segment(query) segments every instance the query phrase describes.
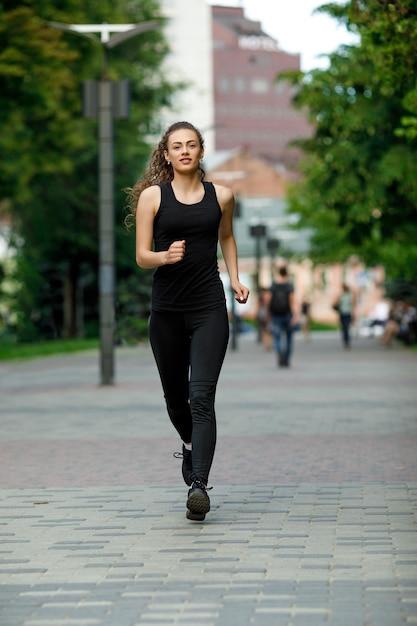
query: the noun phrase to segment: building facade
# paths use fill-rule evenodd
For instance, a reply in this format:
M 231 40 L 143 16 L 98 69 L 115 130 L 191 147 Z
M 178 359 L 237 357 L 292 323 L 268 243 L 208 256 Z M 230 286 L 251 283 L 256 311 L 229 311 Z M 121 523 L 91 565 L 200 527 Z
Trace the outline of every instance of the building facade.
M 300 55 L 287 53 L 279 48 L 277 42 L 262 30 L 260 23 L 246 18 L 242 7 L 210 6 L 207 0 L 161 0 L 162 13 L 167 19 L 165 32 L 171 52 L 166 61 L 165 70 L 172 79 L 183 83 L 187 87 L 176 95 L 173 106 L 162 113 L 161 130 L 179 119 L 185 119 L 195 124 L 202 132 L 205 138 L 207 153 L 233 149 L 242 149 L 275 163 L 282 163 L 293 166 L 298 158 L 298 152 L 287 144 L 295 139 L 308 136 L 310 132 L 305 116 L 294 108 L 292 101 L 293 92 L 289 82 L 277 82 L 277 75 L 285 70 L 300 70 Z
M 254 257 L 256 243 L 253 233 L 253 226 L 262 225 L 264 233 L 259 243 L 261 256 L 269 257 L 271 253 L 271 240 L 276 241 L 279 246 L 274 253 L 280 252 L 287 255 L 306 254 L 309 248 L 309 230 L 295 230 L 291 224 L 292 217 L 286 214 L 286 198 L 288 184 L 294 181 L 294 176 L 285 169 L 276 166 L 268 161 L 243 150 L 236 149 L 232 151 L 225 151 L 214 156 L 205 158 L 203 162 L 206 169 L 206 179 L 216 184 L 225 185 L 232 189 L 236 199 L 237 208 L 235 212 L 234 227 L 237 245 L 240 258 Z
M 277 77 L 281 72 L 300 69 L 300 55 L 287 53 L 279 48 L 277 42 L 262 30 L 260 22 L 247 19 L 244 14 L 244 9 L 240 7 L 212 6 L 213 87 L 215 131 L 215 149 L 220 150 L 244 147 L 248 152 L 276 163 L 294 164 L 298 158 L 298 152 L 288 145 L 293 140 L 308 136 L 310 132 L 305 116 L 294 108 L 292 102 L 293 90 L 288 81 L 278 81 Z

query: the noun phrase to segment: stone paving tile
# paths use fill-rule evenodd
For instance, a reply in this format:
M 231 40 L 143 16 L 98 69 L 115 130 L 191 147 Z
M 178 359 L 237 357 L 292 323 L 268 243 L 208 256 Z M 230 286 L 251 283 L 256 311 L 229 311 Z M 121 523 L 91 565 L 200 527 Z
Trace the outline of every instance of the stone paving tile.
M 46 491 L 43 505 L 34 504 L 41 492 L 3 490 L 1 522 L 6 532 L 23 540 L 13 545 L 0 573 L 0 593 L 5 596 L 1 616 L 4 626 L 63 624 L 94 620 L 98 624 L 194 623 L 209 624 L 249 624 L 268 625 L 273 616 L 277 623 L 341 623 L 346 606 L 355 598 L 362 601 L 354 610 L 355 624 L 365 623 L 366 615 L 376 615 L 373 623 L 390 625 L 410 620 L 416 615 L 416 604 L 410 601 L 417 589 L 417 579 L 411 570 L 406 577 L 400 570 L 407 548 L 414 554 L 415 523 L 409 515 L 394 515 L 409 512 L 409 503 L 404 498 L 392 505 L 389 495 L 408 486 L 372 485 L 373 499 L 386 503 L 387 524 L 379 529 L 379 541 L 392 547 L 386 555 L 376 551 L 374 542 L 366 543 L 368 524 L 361 516 L 338 538 L 339 516 L 343 516 L 344 497 L 351 499 L 353 491 L 365 510 L 367 490 L 360 485 L 332 485 L 331 492 L 339 496 L 332 519 L 313 513 L 323 497 L 326 503 L 329 495 L 319 484 L 262 487 L 262 498 L 254 485 L 239 486 L 238 493 L 229 485 L 216 486 L 212 509 L 205 524 L 187 522 L 184 516 L 184 488 L 145 487 L 138 489 L 99 488 Z M 276 499 L 292 500 L 286 512 L 276 511 Z M 362 538 L 360 550 L 353 551 L 346 537 Z M 298 506 L 311 508 L 310 514 L 301 516 L 291 514 Z M 393 534 L 398 522 L 409 535 L 409 547 L 404 534 Z M 80 514 L 80 510 L 93 512 L 95 523 Z M 31 514 L 33 509 L 42 513 Z
M 331 482 L 343 480 L 354 481 L 362 480 L 405 481 L 417 479 L 417 436 L 404 434 L 390 435 L 273 435 L 252 435 L 249 444 L 248 437 L 220 437 L 212 474 L 213 480 L 226 480 L 233 484 L 248 482 L 248 467 L 252 481 L 266 483 L 303 481 L 310 477 L 313 481 Z M 31 487 L 59 487 L 99 485 L 174 484 L 178 481 L 177 470 L 179 463 L 171 457 L 176 444 L 172 437 L 160 439 L 116 438 L 111 441 L 74 439 L 68 440 L 43 440 L 34 445 L 33 440 L 0 442 L 0 455 L 4 468 L 0 476 L 0 486 Z
M 212 474 L 212 509 L 204 523 L 191 523 L 184 517 L 187 488 L 180 481 L 180 463 L 171 457 L 178 444 L 168 422 L 149 346 L 117 350 L 117 385 L 105 389 L 97 386 L 97 353 L 0 364 L 0 626 L 162 626 L 168 624 L 207 626 L 321 626 L 393 626 L 417 623 L 417 560 L 416 537 L 417 471 L 417 355 L 399 346 L 388 352 L 370 340 L 355 340 L 351 353 L 342 352 L 338 335 L 314 336 L 311 344 L 297 341 L 293 368 L 285 372 L 275 367 L 273 354 L 266 352 L 250 338 L 242 338 L 237 353 L 228 352 L 218 391 L 219 442 Z

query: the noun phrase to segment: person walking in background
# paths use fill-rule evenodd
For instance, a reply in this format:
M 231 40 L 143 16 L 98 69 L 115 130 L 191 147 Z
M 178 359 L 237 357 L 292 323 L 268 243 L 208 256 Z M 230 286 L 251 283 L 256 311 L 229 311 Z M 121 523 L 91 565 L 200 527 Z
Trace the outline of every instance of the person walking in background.
M 293 329 L 296 322 L 294 295 L 294 290 L 293 285 L 289 282 L 287 268 L 285 267 L 279 267 L 276 281 L 272 283 L 270 290 L 269 308 L 271 319 L 271 326 L 275 351 L 277 356 L 278 367 L 289 367 L 291 359 L 293 346 Z
M 301 304 L 301 312 L 300 319 L 301 329 L 303 333 L 305 341 L 307 341 L 310 339 L 311 321 L 311 304 L 307 295 L 308 294 L 304 294 Z
M 207 486 L 216 444 L 215 393 L 229 338 L 229 325 L 225 295 L 217 264 L 217 247 L 219 241 L 237 303 L 246 303 L 250 290 L 239 282 L 236 244 L 233 231 L 234 196 L 230 189 L 204 181 L 205 174 L 200 162 L 204 154 L 204 143 L 200 132 L 189 122 L 177 122 L 168 128 L 153 153 L 143 180 L 139 181 L 129 192 L 129 204 L 136 223 L 136 261 L 139 266 L 146 269 L 154 269 L 151 311 L 149 322 L 149 338 L 159 373 L 169 416 L 182 441 L 182 472 L 185 483 L 190 487 L 186 503 L 188 519 L 202 521 L 210 508 Z
M 270 351 L 272 347 L 272 339 L 271 326 L 270 315 L 268 307 L 268 291 L 265 287 L 261 287 L 259 293 L 258 306 L 258 310 L 257 319 L 260 331 L 261 341 L 266 350 Z
M 355 303 L 353 295 L 346 283 L 343 283 L 342 288 L 342 292 L 338 299 L 332 307 L 338 312 L 342 337 L 342 342 L 345 349 L 349 349 L 351 346 L 350 330 L 353 319 Z

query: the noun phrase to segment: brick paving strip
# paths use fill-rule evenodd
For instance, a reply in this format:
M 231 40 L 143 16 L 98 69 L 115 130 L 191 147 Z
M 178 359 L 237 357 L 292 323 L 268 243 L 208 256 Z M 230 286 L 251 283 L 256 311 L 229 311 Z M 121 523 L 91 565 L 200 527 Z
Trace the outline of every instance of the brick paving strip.
M 387 435 L 275 435 L 236 437 L 226 436 L 219 441 L 211 479 L 213 483 L 232 484 L 260 483 L 267 484 L 284 484 L 307 480 L 325 483 L 361 481 L 412 481 L 417 479 L 417 437 L 405 434 Z M 172 456 L 175 440 L 171 438 L 157 439 L 117 439 L 111 440 L 82 439 L 37 441 L 32 440 L 0 442 L 1 473 L 0 487 L 66 487 L 160 485 L 177 485 L 179 464 Z
M 89 354 L 0 365 L 0 626 L 151 626 L 174 624 L 202 626 L 321 626 L 393 626 L 417 623 L 417 552 L 416 529 L 417 475 L 417 355 L 399 346 L 386 352 L 373 340 L 356 340 L 351 353 L 342 352 L 338 336 L 325 334 L 308 343 L 297 341 L 293 368 L 285 372 L 275 367 L 274 355 L 265 352 L 251 337 L 241 339 L 238 352 L 228 352 L 218 392 L 217 409 L 220 436 L 212 473 L 212 509 L 203 524 L 184 520 L 186 487 L 180 480 L 180 462 L 171 457 L 179 444 L 167 420 L 154 365 L 147 346 L 117 351 L 117 383 L 112 389 L 97 386 L 97 354 Z

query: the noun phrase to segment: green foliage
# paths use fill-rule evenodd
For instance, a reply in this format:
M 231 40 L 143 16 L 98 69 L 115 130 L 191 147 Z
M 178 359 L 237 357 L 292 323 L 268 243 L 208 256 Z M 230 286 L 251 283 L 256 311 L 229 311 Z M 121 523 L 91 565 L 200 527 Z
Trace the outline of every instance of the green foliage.
M 2 112 L 0 127 L 0 149 L 2 154 L 7 156 L 0 171 L 1 199 L 10 198 L 14 205 L 30 201 L 31 195 L 30 185 L 35 174 L 53 175 L 58 172 L 70 170 L 71 165 L 69 160 L 59 147 L 64 142 L 71 146 L 76 142 L 76 135 L 71 127 L 71 110 L 75 108 L 76 81 L 69 68 L 78 55 L 61 43 L 59 34 L 53 30 L 28 7 L 19 6 L 2 14 L 0 21 L 0 38 L 2 42 L 0 57 L 0 105 Z
M 116 326 L 115 339 L 118 344 L 133 344 L 138 342 L 147 338 L 148 334 L 148 320 L 150 312 L 150 299 L 152 279 L 152 273 L 139 269 L 134 273 L 125 272 L 124 276 L 119 278 L 117 282 L 117 299 L 116 318 L 117 322 Z
M 412 303 L 417 304 L 417 283 L 399 278 L 399 279 L 387 281 L 386 285 L 386 289 L 387 297 L 395 301 L 403 301 Z
M 303 177 L 290 191 L 289 200 L 290 211 L 301 215 L 299 226 L 314 229 L 312 257 L 318 261 L 344 261 L 352 254 L 359 255 L 368 265 L 383 264 L 389 276 L 417 280 L 417 163 L 415 156 L 417 145 L 417 10 L 414 0 L 383 1 L 379 0 L 352 0 L 343 6 L 330 4 L 320 8 L 343 22 L 361 38 L 357 46 L 344 46 L 330 56 L 330 67 L 325 70 L 314 70 L 310 74 L 288 73 L 283 76 L 297 86 L 296 105 L 307 110 L 314 129 L 312 137 L 299 143 L 304 153 L 301 169 Z
M 158 18 L 159 2 L 152 0 L 104 0 L 90 4 L 83 1 L 24 0 L 20 3 L 1 1 L 0 8 L 0 149 L 4 157 L 0 171 L 0 210 L 9 214 L 12 222 L 12 240 L 18 256 L 14 278 L 18 286 L 13 305 L 16 321 L 12 330 L 22 340 L 46 336 L 73 336 L 81 331 L 76 325 L 76 294 L 83 293 L 85 325 L 89 328 L 97 318 L 98 214 L 98 194 L 97 121 L 82 119 L 81 103 L 82 81 L 86 79 L 100 79 L 102 70 L 100 47 L 87 38 L 52 28 L 48 22 L 77 23 L 140 23 Z M 122 284 L 134 274 L 137 281 L 143 280 L 134 263 L 134 235 L 126 236 L 123 223 L 125 196 L 122 190 L 135 182 L 145 165 L 150 149 L 145 138 L 153 128 L 156 115 L 162 106 L 167 106 L 177 86 L 169 82 L 161 68 L 168 47 L 159 28 L 134 37 L 110 50 L 109 79 L 130 79 L 131 107 L 129 119 L 114 121 L 115 149 L 116 258 L 118 279 Z

